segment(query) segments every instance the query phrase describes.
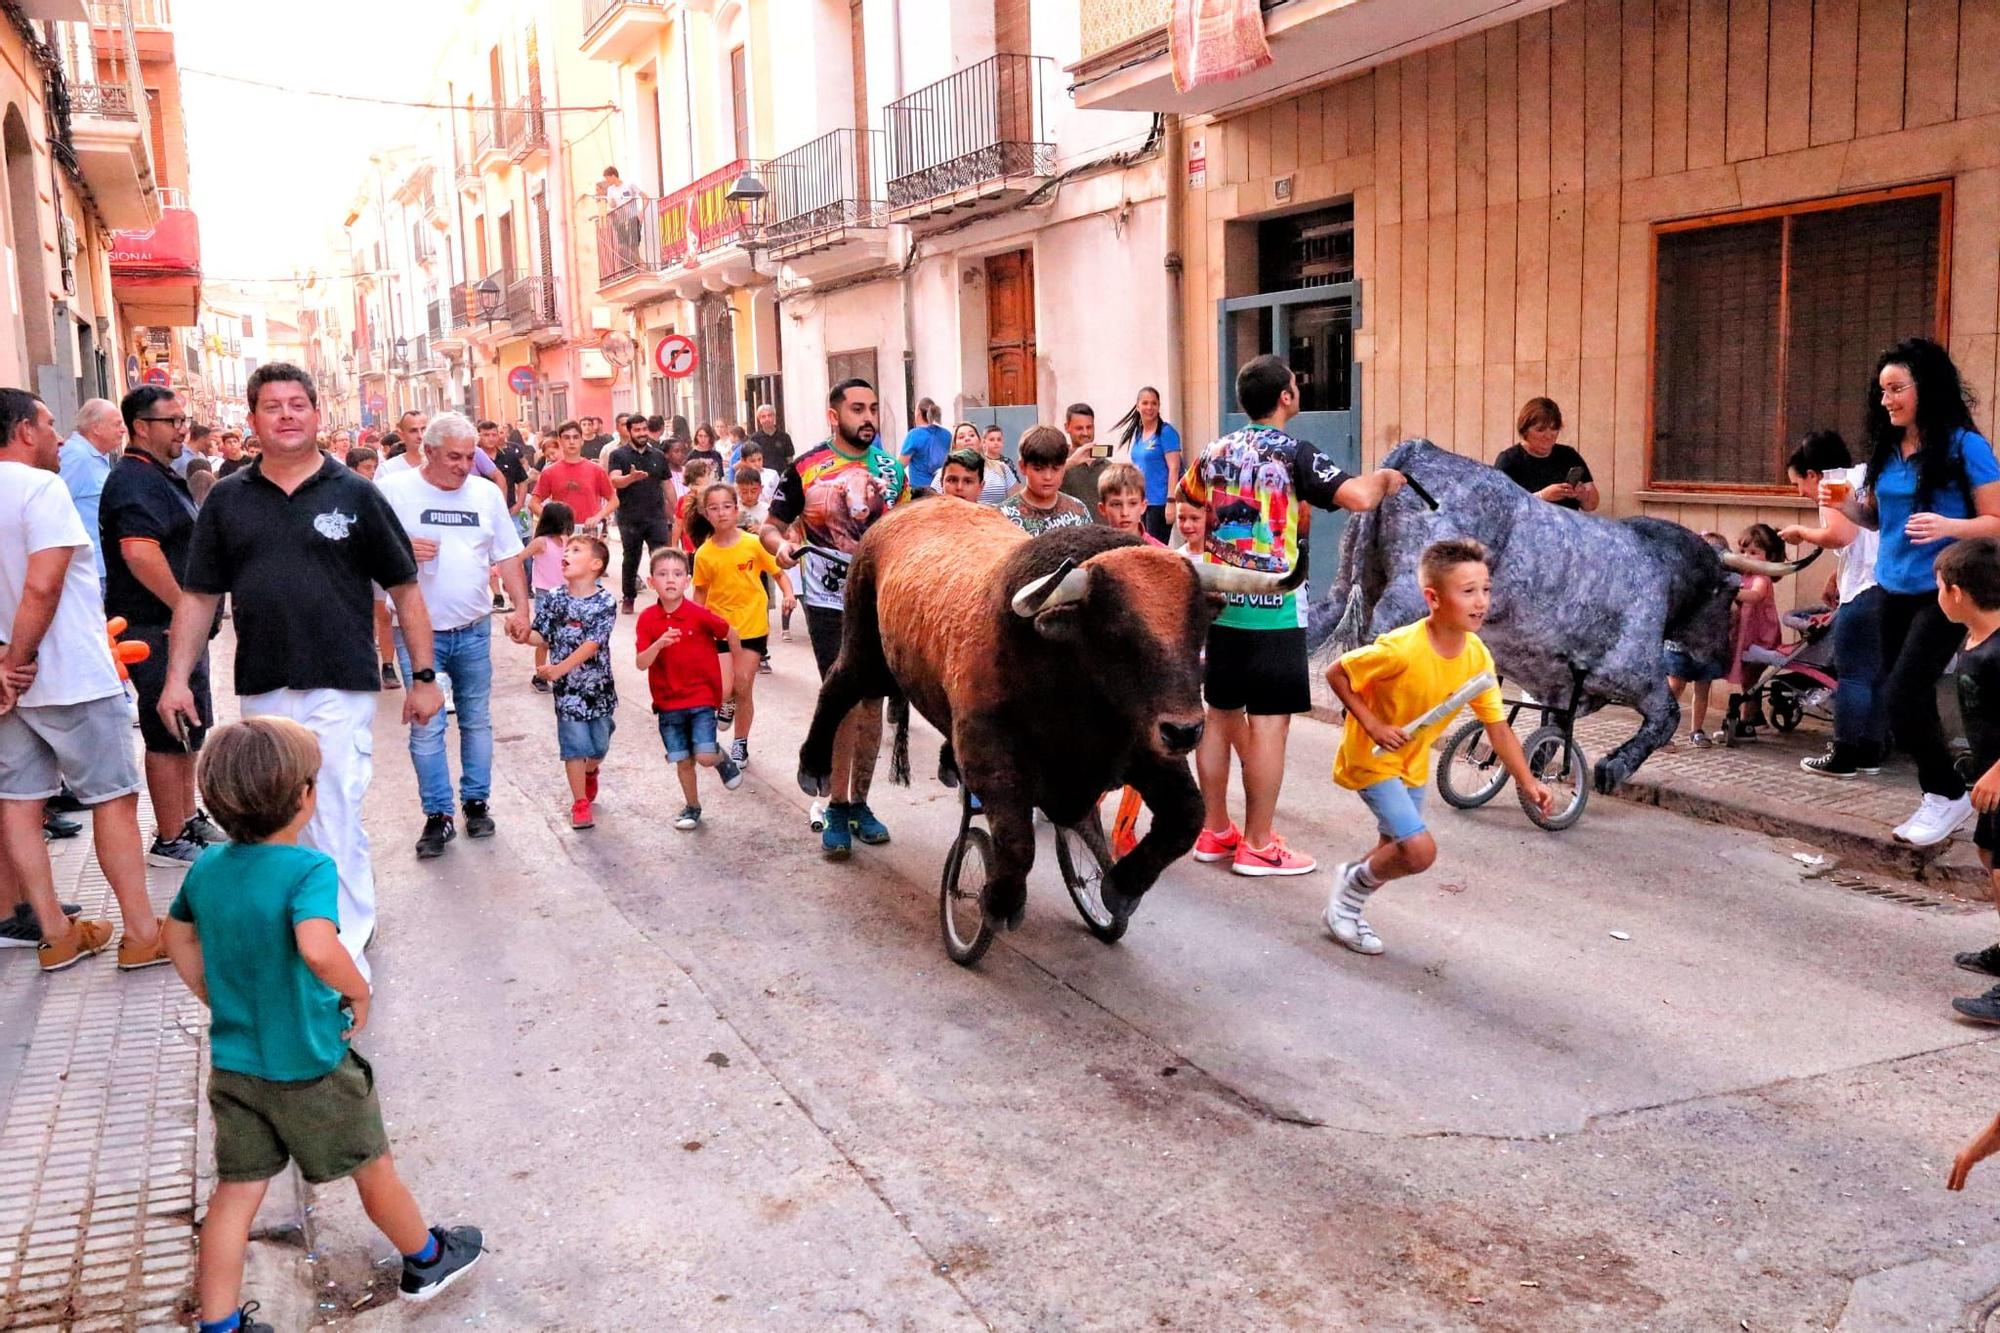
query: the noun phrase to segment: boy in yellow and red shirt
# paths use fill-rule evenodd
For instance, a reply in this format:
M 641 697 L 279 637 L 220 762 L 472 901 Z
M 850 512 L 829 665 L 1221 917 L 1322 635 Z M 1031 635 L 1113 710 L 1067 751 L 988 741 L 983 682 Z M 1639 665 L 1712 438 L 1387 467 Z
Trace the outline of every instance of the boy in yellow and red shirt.
M 1347 713 L 1334 771 L 1335 783 L 1358 794 L 1376 818 L 1380 838 L 1368 856 L 1342 865 L 1322 920 L 1333 937 L 1347 948 L 1370 956 L 1383 953 L 1384 944 L 1362 914 L 1368 897 L 1389 880 L 1423 873 L 1436 859 L 1436 845 L 1421 816 L 1433 742 L 1455 720 L 1457 710 L 1412 731 L 1402 730 L 1480 675 L 1495 673 L 1493 658 L 1475 632 L 1483 623 L 1491 602 L 1491 576 L 1486 548 L 1469 538 L 1435 542 L 1420 555 L 1419 574 L 1430 615 L 1342 656 L 1328 669 L 1327 678 Z M 1553 796 L 1531 773 L 1517 737 L 1506 721 L 1502 697 L 1496 683 L 1469 703 L 1500 760 L 1521 790 L 1547 812 Z

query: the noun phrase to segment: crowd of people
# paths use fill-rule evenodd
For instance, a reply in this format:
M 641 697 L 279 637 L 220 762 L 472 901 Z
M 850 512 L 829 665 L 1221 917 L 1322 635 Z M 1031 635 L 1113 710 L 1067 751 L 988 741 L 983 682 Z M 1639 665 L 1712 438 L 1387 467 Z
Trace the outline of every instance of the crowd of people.
M 1028 535 L 1100 523 L 1197 560 L 1285 574 L 1306 560 L 1309 509 L 1368 511 L 1408 482 L 1388 468 L 1352 474 L 1287 428 L 1301 408 L 1297 377 L 1279 356 L 1244 365 L 1233 387 L 1247 426 L 1189 448 L 1147 387 L 1102 444 L 1088 403 L 1008 444 L 998 426 L 945 425 L 930 398 L 898 448 L 884 446 L 875 387 L 851 378 L 831 387 L 823 441 L 800 451 L 764 405 L 752 430 L 638 414 L 564 421 L 542 437 L 456 414 L 409 412 L 383 432 L 322 431 L 316 386 L 295 366 L 266 364 L 249 377 L 250 433 L 205 429 L 165 387 L 82 404 L 67 440 L 34 394 L 0 389 L 0 941 L 37 947 L 42 970 L 57 973 L 110 946 L 114 928 L 58 901 L 45 839 L 63 833 L 52 799 L 90 808 L 97 856 L 120 910 L 119 968 L 173 964 L 215 1011 L 221 1237 L 246 1232 L 266 1179 L 289 1156 L 322 1181 L 353 1174 L 370 1213 L 405 1253 L 404 1293 L 421 1300 L 477 1261 L 478 1231 L 430 1228 L 392 1170 L 367 1068 L 348 1043 L 366 1023 L 375 895 L 364 807 L 380 695 L 398 689 L 423 822 L 414 853 L 437 858 L 458 835 L 493 836 L 494 618 L 550 703 L 571 828 L 589 830 L 620 710 L 613 656 L 630 652 L 683 800 L 674 828 L 702 826 L 701 770 L 732 791 L 749 765 L 756 687 L 799 609 L 822 677 L 840 652 L 849 564 L 871 524 L 920 496 L 991 507 Z M 1816 520 L 1737 534 L 1736 549 L 1776 562 L 1794 545 L 1837 553 L 1825 600 L 1839 676 L 1831 746 L 1803 767 L 1831 779 L 1878 773 L 1893 748 L 1914 758 L 1923 801 L 1896 836 L 1927 847 L 1967 825 L 1990 872 L 2000 844 L 2000 467 L 1943 348 L 1911 339 L 1881 356 L 1860 460 L 1837 433 L 1816 431 L 1791 455 L 1789 473 Z M 1333 779 L 1367 809 L 1377 837 L 1334 874 L 1322 921 L 1335 942 L 1366 956 L 1386 949 L 1364 909 L 1387 881 L 1424 872 L 1438 853 L 1423 807 L 1432 743 L 1466 705 L 1529 800 L 1551 803 L 1509 728 L 1480 629 L 1491 606 L 1490 559 L 1477 542 L 1447 539 L 1425 550 L 1419 572 L 1429 615 L 1335 661 L 1326 676 L 1346 715 Z M 1275 828 L 1291 718 L 1311 706 L 1304 595 L 1231 595 L 1208 630 L 1202 667 L 1206 713 L 1194 763 L 1205 812 L 1192 857 L 1249 876 L 1303 876 L 1318 866 Z M 1739 588 L 1727 661 L 1663 645 L 1674 689 L 1693 688 L 1691 745 L 1706 743 L 1712 681 L 1746 696 L 1781 649 L 1777 594 L 1756 574 Z M 868 802 L 884 728 L 880 699 L 842 721 L 817 832 L 831 860 L 891 837 Z M 1534 398 L 1495 465 L 1540 502 L 1591 512 L 1602 497 L 1553 400 Z M 203 1327 L 232 1328 L 242 1252 L 203 1243 Z M 207 655 L 224 617 L 234 618 L 236 723 L 218 728 Z M 1971 752 L 1963 765 L 1946 742 L 1935 686 L 1956 679 Z M 145 883 L 147 862 L 188 872 L 167 920 L 153 914 Z M 1957 956 L 1959 966 L 2000 978 L 1998 944 Z M 2000 983 L 1958 1012 L 2000 1023 Z M 138 824 L 142 783 L 155 813 L 150 845 Z M 1243 791 L 1240 823 L 1230 808 L 1232 769 Z M 447 751 L 457 724 L 457 788 Z

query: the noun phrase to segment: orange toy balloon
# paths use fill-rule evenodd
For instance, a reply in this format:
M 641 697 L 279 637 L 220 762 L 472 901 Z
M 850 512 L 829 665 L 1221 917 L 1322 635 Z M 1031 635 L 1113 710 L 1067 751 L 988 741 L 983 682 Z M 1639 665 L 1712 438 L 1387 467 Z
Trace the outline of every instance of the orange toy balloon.
M 150 646 L 143 642 L 121 642 L 120 637 L 128 627 L 128 621 L 122 617 L 111 617 L 107 622 L 107 633 L 113 658 L 121 681 L 129 680 L 128 665 L 146 660 L 150 657 Z

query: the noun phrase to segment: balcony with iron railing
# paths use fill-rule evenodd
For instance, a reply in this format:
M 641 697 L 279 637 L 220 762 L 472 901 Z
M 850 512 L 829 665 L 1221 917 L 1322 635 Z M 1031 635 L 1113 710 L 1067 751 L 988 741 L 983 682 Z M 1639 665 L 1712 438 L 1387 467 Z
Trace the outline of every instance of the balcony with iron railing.
M 632 58 L 667 29 L 677 0 L 582 0 L 582 51 L 587 58 L 619 62 Z
M 70 108 L 72 116 L 137 122 L 138 117 L 129 89 L 123 84 L 82 83 L 70 86 Z
M 517 274 L 503 284 L 502 314 L 517 332 L 549 327 L 557 323 L 555 279 L 543 275 Z
M 886 199 L 893 218 L 912 222 L 946 211 L 983 204 L 1020 193 L 1038 179 L 1053 175 L 1055 150 L 1047 124 L 1045 97 L 1054 67 L 1047 57 L 1002 54 L 974 64 L 884 107 L 887 172 Z
M 636 276 L 657 279 L 670 275 L 698 274 L 709 265 L 742 261 L 742 245 L 751 238 L 752 219 L 744 207 L 728 197 L 732 187 L 747 170 L 762 166 L 740 158 L 710 172 L 658 200 L 635 199 L 608 211 L 597 225 L 600 291 L 631 283 Z
M 873 186 L 884 161 L 881 132 L 836 129 L 763 164 L 761 176 L 768 191 L 763 207 L 763 223 L 759 239 L 777 259 L 790 259 L 840 245 L 858 231 L 879 230 L 887 227 L 887 205 Z
M 509 156 L 516 164 L 531 165 L 545 157 L 549 148 L 543 103 L 539 97 L 523 97 L 512 110 L 513 120 L 508 127 L 510 134 L 508 141 Z
M 168 29 L 172 27 L 170 0 L 90 0 L 89 10 L 93 26 L 112 28 L 123 26 L 123 13 L 130 11 L 135 28 Z

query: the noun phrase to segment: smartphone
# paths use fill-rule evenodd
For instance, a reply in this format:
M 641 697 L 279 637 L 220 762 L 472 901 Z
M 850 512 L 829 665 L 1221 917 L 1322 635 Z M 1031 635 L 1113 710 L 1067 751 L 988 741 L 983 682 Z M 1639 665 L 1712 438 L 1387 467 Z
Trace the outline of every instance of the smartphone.
M 1098 461 L 1109 459 L 1112 455 L 1113 450 L 1110 444 L 1092 444 L 1090 456 L 1093 460 Z
M 1568 472 L 1565 479 L 1566 483 L 1571 486 L 1579 486 L 1586 483 L 1586 473 L 1583 467 L 1572 467 Z

